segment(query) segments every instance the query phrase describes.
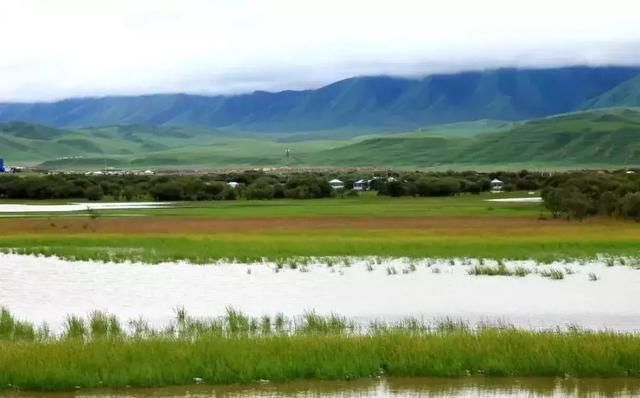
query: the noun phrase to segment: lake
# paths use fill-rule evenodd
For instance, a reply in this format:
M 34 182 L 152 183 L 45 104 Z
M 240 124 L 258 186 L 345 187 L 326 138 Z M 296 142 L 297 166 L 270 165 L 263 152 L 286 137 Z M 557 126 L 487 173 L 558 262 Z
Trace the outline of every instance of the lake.
M 347 263 L 301 265 L 296 269 L 282 268 L 273 263 L 196 265 L 184 263 L 168 263 L 155 265 L 126 263 L 72 262 L 56 258 L 3 254 L 0 258 L 0 305 L 6 306 L 18 317 L 38 324 L 44 321 L 57 331 L 68 314 L 86 315 L 96 309 L 116 314 L 122 321 L 144 316 L 153 326 L 167 325 L 175 316 L 175 309 L 182 306 L 194 317 L 211 317 L 223 315 L 228 305 L 251 316 L 283 314 L 292 318 L 313 309 L 320 314 L 335 313 L 364 323 L 372 320 L 393 321 L 412 316 L 430 321 L 449 317 L 470 322 L 507 322 L 523 328 L 539 329 L 577 325 L 586 328 L 636 332 L 640 327 L 640 271 L 628 266 L 607 267 L 604 263 L 535 265 L 532 261 L 507 263 L 508 267 L 520 266 L 529 269 L 557 270 L 566 274 L 563 280 L 554 280 L 534 273 L 524 277 L 469 275 L 468 261 L 422 260 L 412 264 L 402 259 L 388 259 L 377 265 L 372 259 L 349 259 Z M 597 275 L 598 281 L 590 280 L 590 274 Z

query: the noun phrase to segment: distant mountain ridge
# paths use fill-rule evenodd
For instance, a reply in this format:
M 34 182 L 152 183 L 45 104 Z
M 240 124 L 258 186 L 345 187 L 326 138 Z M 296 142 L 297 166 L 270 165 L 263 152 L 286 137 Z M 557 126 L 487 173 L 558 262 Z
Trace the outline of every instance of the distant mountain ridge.
M 577 66 L 551 69 L 506 69 L 434 75 L 419 79 L 408 79 L 383 76 L 359 77 L 344 80 L 313 90 L 270 92 L 259 91 L 249 94 L 230 96 L 207 96 L 180 94 L 164 94 L 137 96 L 69 99 L 50 103 L 0 103 L 0 121 L 23 121 L 57 127 L 74 127 L 133 124 L 164 126 L 192 126 L 268 132 L 296 132 L 345 128 L 383 130 L 405 129 L 437 124 L 488 119 L 515 121 L 543 117 L 583 109 L 631 105 L 640 102 L 640 67 L 595 67 Z

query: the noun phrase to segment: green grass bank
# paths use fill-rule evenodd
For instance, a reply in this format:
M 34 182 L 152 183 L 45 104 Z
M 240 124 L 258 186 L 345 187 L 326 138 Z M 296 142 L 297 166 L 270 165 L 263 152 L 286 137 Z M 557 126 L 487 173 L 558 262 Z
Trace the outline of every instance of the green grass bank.
M 104 314 L 95 313 L 88 319 L 69 317 L 62 333 L 54 336 L 45 330 L 17 320 L 5 309 L 0 318 L 0 388 L 40 391 L 56 391 L 80 389 L 187 385 L 199 382 L 214 384 L 254 383 L 261 380 L 284 381 L 307 379 L 344 380 L 382 376 L 399 377 L 415 377 L 424 376 L 455 377 L 474 375 L 500 376 L 595 377 L 640 377 L 640 335 L 609 332 L 567 331 L 526 331 L 507 326 L 471 328 L 451 321 L 429 326 L 416 320 L 408 320 L 394 325 L 372 324 L 366 331 L 354 329 L 353 323 L 340 317 L 320 317 L 312 313 L 292 322 L 281 317 L 252 319 L 230 309 L 225 318 L 206 321 L 194 320 L 179 312 L 175 323 L 163 330 L 152 330 L 142 321 L 136 321 L 126 333 L 116 319 Z

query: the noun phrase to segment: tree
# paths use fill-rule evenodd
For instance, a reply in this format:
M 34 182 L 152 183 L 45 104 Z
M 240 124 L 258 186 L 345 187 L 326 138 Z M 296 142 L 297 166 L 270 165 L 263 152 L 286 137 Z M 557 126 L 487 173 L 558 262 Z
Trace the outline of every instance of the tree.
M 544 203 L 545 208 L 551 212 L 553 217 L 556 218 L 560 216 L 563 212 L 565 210 L 562 196 L 563 194 L 562 189 L 553 187 L 549 187 L 542 190 L 542 196 Z
M 611 191 L 606 191 L 600 195 L 598 202 L 598 212 L 607 216 L 611 216 L 615 213 L 619 206 L 619 199 L 617 195 Z
M 637 221 L 640 221 L 640 192 L 626 194 L 620 201 L 620 208 L 622 215 L 633 218 Z
M 272 199 L 274 196 L 274 189 L 273 185 L 268 182 L 261 179 L 257 179 L 251 184 L 247 188 L 245 192 L 246 199 L 254 199 L 263 200 Z
M 179 201 L 183 199 L 183 192 L 181 187 L 175 182 L 165 182 L 157 185 L 153 187 L 151 193 L 155 200 L 162 201 Z
M 398 181 L 391 181 L 386 184 L 386 192 L 389 196 L 394 197 L 399 197 L 404 195 L 405 194 L 405 190 L 402 182 Z
M 103 196 L 103 191 L 100 185 L 92 185 L 87 188 L 84 192 L 84 194 L 85 198 L 91 201 L 99 201 Z
M 563 194 L 562 204 L 569 218 L 574 219 L 581 220 L 590 213 L 592 207 L 592 203 L 589 197 L 576 188 L 571 189 L 563 189 L 562 196 Z

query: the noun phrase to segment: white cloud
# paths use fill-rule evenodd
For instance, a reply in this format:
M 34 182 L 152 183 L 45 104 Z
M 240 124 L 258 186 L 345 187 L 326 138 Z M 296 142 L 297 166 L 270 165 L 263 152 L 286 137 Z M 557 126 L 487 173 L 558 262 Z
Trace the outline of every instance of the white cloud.
M 636 25 L 640 8 L 636 0 L 591 1 L 587 0 L 459 0 L 437 1 L 415 0 L 217 0 L 0 0 L 0 100 L 53 99 L 74 96 L 168 92 L 225 93 L 311 87 L 360 74 L 421 75 L 431 73 L 508 66 L 549 66 L 573 64 L 640 64 L 640 30 Z

